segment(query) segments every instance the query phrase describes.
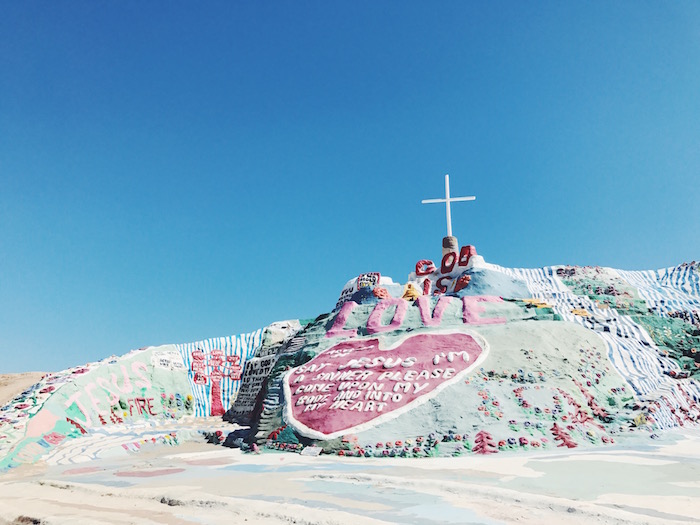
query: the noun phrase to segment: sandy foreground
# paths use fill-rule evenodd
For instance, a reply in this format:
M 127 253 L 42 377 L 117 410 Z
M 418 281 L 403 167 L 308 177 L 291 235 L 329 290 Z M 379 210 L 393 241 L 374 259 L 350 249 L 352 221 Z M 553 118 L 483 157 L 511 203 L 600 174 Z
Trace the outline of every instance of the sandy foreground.
M 295 454 L 270 451 L 257 455 L 203 443 L 187 443 L 173 448 L 165 445 L 72 465 L 35 465 L 23 467 L 0 476 L 0 523 L 58 523 L 175 524 L 248 522 L 252 523 L 352 524 L 357 523 L 484 524 L 598 523 L 625 524 L 698 523 L 700 510 L 700 431 L 687 431 L 666 436 L 658 446 L 641 449 L 608 448 L 599 453 L 545 452 L 435 459 L 305 457 Z
M 81 524 L 218 524 L 241 522 L 256 524 L 295 523 L 303 524 L 412 523 L 428 524 L 533 524 L 554 523 L 587 524 L 684 524 L 700 522 L 700 429 L 664 433 L 661 440 L 647 440 L 634 447 L 618 445 L 593 452 L 561 449 L 433 459 L 310 457 L 270 450 L 257 455 L 201 442 L 186 442 L 176 446 L 156 444 L 126 450 L 114 436 L 114 447 L 101 446 L 99 459 L 88 459 L 73 451 L 85 443 L 87 448 L 100 437 L 72 440 L 72 450 L 61 461 L 23 466 L 0 476 L 0 523 Z M 2 379 L 11 397 L 35 381 L 27 374 Z

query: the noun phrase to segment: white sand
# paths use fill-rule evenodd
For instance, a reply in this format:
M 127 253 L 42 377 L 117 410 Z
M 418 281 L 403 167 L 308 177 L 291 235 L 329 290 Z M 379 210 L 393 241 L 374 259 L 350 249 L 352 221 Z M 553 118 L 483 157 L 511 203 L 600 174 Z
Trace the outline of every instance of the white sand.
M 678 446 L 700 448 L 700 433 L 684 433 L 679 443 L 668 443 L 651 450 L 621 450 L 603 454 L 559 452 L 503 456 L 468 456 L 451 459 L 364 459 L 321 456 L 317 458 L 274 452 L 253 455 L 206 444 L 186 444 L 179 447 L 159 447 L 116 459 L 112 458 L 69 466 L 36 465 L 21 468 L 0 477 L 0 510 L 7 523 L 21 515 L 40 519 L 44 523 L 170 523 L 174 524 L 247 522 L 252 523 L 307 523 L 330 524 L 378 523 L 512 523 L 633 524 L 692 523 L 700 513 L 700 497 L 696 495 L 700 476 L 697 457 L 677 457 Z M 160 474 L 144 478 L 138 474 Z

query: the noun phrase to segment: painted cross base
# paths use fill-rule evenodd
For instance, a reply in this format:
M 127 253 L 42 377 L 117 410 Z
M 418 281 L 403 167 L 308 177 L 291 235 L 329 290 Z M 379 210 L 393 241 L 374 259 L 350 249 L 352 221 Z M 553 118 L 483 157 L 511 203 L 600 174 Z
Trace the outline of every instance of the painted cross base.
M 457 238 L 454 236 L 445 236 L 442 241 L 442 253 L 443 257 L 448 253 L 452 252 L 459 253 L 459 246 Z

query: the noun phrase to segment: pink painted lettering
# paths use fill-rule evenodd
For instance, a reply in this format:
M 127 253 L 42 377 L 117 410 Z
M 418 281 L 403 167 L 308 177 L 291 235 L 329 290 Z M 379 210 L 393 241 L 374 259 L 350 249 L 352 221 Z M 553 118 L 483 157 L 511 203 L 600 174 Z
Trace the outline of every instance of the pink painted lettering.
M 326 333 L 326 337 L 345 337 L 349 338 L 357 336 L 357 329 L 345 329 L 344 327 L 351 313 L 358 304 L 353 301 L 347 301 L 342 306 L 336 317 L 333 325 L 330 330 Z
M 115 374 L 111 374 L 112 382 L 115 388 L 119 390 L 122 393 L 131 393 L 133 389 L 130 378 L 124 365 L 120 365 L 123 377 L 123 387 L 118 386 L 117 377 Z
M 135 383 L 137 387 L 146 389 L 151 388 L 152 384 L 145 374 L 147 372 L 148 368 L 146 364 L 138 361 L 134 361 L 131 367 L 133 372 L 138 376 L 139 380 Z
M 367 330 L 369 334 L 379 333 L 398 329 L 401 325 L 404 319 L 408 306 L 408 302 L 399 298 L 388 298 L 380 301 L 374 308 L 369 317 L 367 324 Z M 389 325 L 381 325 L 381 319 L 383 312 L 392 306 L 395 306 L 395 312 Z
M 502 317 L 486 318 L 479 317 L 481 313 L 485 312 L 485 308 L 479 303 L 488 302 L 502 302 L 502 298 L 495 296 L 467 296 L 462 297 L 463 307 L 463 322 L 466 324 L 475 324 L 479 325 L 484 324 L 502 324 L 506 322 L 506 319 Z
M 443 313 L 453 298 L 445 296 L 439 298 L 432 314 L 430 311 L 430 296 L 424 295 L 417 298 L 417 303 L 420 314 L 421 320 L 424 326 L 439 326 L 442 320 Z

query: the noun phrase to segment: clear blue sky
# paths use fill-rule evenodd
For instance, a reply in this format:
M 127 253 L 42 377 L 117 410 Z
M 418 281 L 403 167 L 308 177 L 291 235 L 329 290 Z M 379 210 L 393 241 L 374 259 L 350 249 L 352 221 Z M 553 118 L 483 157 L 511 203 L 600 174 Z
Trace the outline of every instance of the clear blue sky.
M 250 331 L 279 319 L 313 317 L 332 308 L 345 281 L 363 271 L 378 271 L 403 283 L 419 258 L 438 258 L 445 229 L 443 206 L 420 206 L 420 199 L 442 196 L 444 173 L 450 173 L 453 195 L 476 195 L 478 200 L 453 207 L 453 229 L 462 244 L 473 244 L 488 261 L 516 268 L 575 263 L 650 270 L 700 258 L 700 3 L 696 2 L 176 2 L 3 2 L 0 11 L 0 327 L 0 372 L 60 369 L 148 345 L 183 342 Z

